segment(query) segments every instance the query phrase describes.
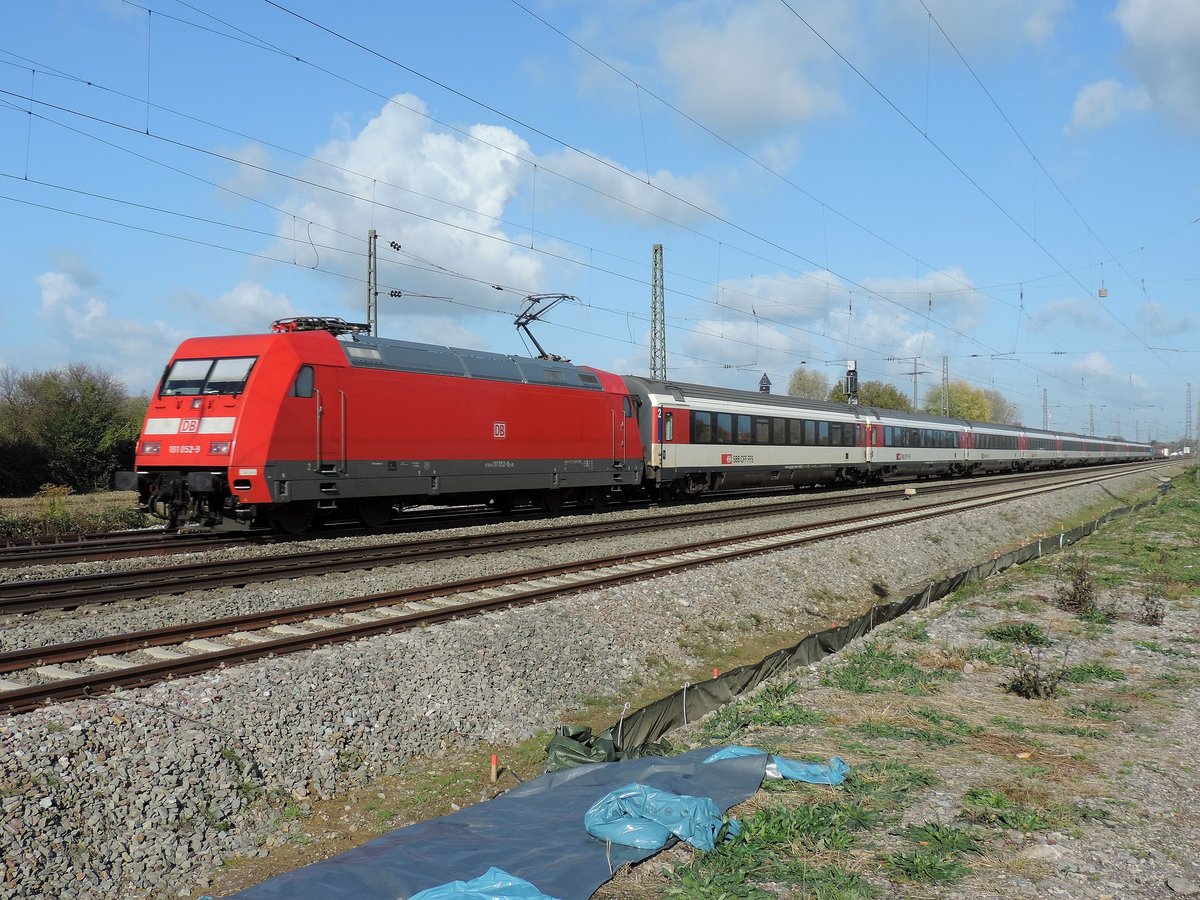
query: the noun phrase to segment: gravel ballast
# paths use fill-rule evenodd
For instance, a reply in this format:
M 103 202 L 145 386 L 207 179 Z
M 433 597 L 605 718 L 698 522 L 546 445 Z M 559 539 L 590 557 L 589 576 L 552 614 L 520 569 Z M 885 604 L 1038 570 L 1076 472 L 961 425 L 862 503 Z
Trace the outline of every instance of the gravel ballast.
M 1103 486 L 1082 487 L 929 522 L 838 540 L 450 624 L 247 664 L 187 679 L 0 719 L 0 897 L 122 898 L 195 896 L 225 859 L 267 855 L 282 801 L 301 804 L 330 797 L 398 769 L 405 761 L 474 746 L 511 744 L 559 724 L 564 713 L 601 697 L 620 702 L 665 659 L 684 672 L 710 663 L 702 654 L 738 644 L 767 626 L 801 636 L 860 613 L 885 589 L 893 596 L 1030 538 L 1066 516 L 1143 492 L 1159 481 L 1162 471 L 1133 473 Z M 32 616 L 6 623 L 4 649 L 187 620 L 205 603 L 208 617 L 257 607 L 263 597 L 282 606 L 391 589 L 406 576 L 389 570 L 294 581 L 83 613 Z M 451 564 L 456 578 L 498 563 L 493 558 Z

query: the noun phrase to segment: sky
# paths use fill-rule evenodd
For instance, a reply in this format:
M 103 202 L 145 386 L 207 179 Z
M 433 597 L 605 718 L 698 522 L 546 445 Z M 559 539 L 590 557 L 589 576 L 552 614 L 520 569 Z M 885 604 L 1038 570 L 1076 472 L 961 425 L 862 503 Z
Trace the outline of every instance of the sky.
M 653 245 L 662 245 L 667 376 L 676 380 L 756 390 L 765 374 L 779 394 L 796 368 L 817 369 L 834 383 L 855 359 L 860 380 L 885 380 L 922 404 L 943 376 L 1004 395 L 1028 426 L 1173 441 L 1200 427 L 1200 44 L 1200 1 L 1180 0 L 455 0 L 439 3 L 351 0 L 0 0 L 0 368 L 24 373 L 83 363 L 118 377 L 132 394 L 150 393 L 176 345 L 187 336 L 266 332 L 277 318 L 316 314 L 368 321 L 368 231 L 376 230 L 379 336 L 522 355 L 538 352 L 513 323 L 529 305 L 544 313 L 529 328 L 545 351 L 618 374 L 649 374 Z M 537 294 L 570 295 L 552 307 Z

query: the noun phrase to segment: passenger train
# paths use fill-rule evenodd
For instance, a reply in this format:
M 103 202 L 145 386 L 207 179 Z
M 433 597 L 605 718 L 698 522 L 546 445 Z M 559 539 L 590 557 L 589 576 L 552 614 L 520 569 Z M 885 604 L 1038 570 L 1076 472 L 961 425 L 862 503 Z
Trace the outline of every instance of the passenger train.
M 287 532 L 303 532 L 320 517 L 353 515 L 376 528 L 405 506 L 435 503 L 488 503 L 502 509 L 529 503 L 554 513 L 570 502 L 600 507 L 614 499 L 646 496 L 667 499 L 749 487 L 854 483 L 900 477 L 945 476 L 1151 459 L 1153 449 L 1146 444 L 620 375 L 553 359 L 529 358 L 368 336 L 366 327 L 319 316 L 276 321 L 269 334 L 191 338 L 178 347 L 153 394 L 137 447 L 135 471 L 117 473 L 116 488 L 138 491 L 140 507 L 175 528 L 186 525 L 225 529 L 269 526 Z

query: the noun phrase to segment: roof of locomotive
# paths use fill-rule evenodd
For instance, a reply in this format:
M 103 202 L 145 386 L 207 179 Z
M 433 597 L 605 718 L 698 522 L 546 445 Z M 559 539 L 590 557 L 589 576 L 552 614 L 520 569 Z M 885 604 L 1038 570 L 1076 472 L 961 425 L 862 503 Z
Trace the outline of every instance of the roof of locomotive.
M 351 366 L 372 369 L 562 387 L 596 391 L 604 390 L 600 380 L 591 370 L 578 367 L 567 361 L 524 357 L 478 350 L 426 344 L 401 340 L 355 335 L 352 339 L 339 341 Z

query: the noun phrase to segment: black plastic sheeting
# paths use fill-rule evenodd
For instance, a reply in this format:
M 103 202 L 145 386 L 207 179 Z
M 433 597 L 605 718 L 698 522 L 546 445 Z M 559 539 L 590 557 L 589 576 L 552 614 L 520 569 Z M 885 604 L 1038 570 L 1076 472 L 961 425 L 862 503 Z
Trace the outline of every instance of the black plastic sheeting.
M 754 794 L 761 784 L 770 756 L 763 754 L 702 763 L 714 748 L 702 748 L 674 758 L 644 758 L 615 763 L 582 766 L 536 778 L 490 801 L 471 806 L 453 814 L 399 829 L 330 859 L 298 869 L 233 895 L 238 900 L 397 900 L 424 889 L 480 875 L 493 865 L 529 881 L 545 894 L 563 900 L 586 899 L 621 866 L 646 859 L 658 852 L 605 843 L 587 834 L 583 816 L 592 804 L 612 791 L 634 781 L 681 795 L 710 797 L 723 812 Z

